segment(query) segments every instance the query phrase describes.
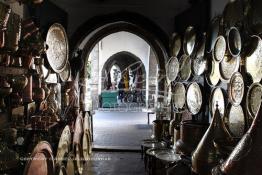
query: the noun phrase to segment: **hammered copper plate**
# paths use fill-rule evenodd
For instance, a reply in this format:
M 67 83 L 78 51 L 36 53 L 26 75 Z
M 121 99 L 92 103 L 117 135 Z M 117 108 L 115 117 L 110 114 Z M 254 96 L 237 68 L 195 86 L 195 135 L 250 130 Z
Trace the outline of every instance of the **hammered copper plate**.
M 256 82 L 260 82 L 262 78 L 262 61 L 261 57 L 262 53 L 262 41 L 260 37 L 255 35 L 253 35 L 251 39 L 252 39 L 252 46 L 249 47 L 253 47 L 251 53 L 249 53 L 246 57 L 245 62 L 245 66 L 246 70 L 252 77 L 254 83 Z
M 219 63 L 213 60 L 211 60 L 211 65 L 210 63 L 211 70 L 210 68 L 209 73 L 206 74 L 207 83 L 212 86 L 216 86 L 218 83 L 220 79 L 219 64 Z
M 241 104 L 244 94 L 244 81 L 242 75 L 238 72 L 237 72 L 233 74 L 230 80 L 228 87 L 228 91 L 229 99 L 232 104 L 232 105 L 237 106 Z
M 196 34 L 194 28 L 191 26 L 187 27 L 187 28 L 184 34 L 183 47 L 184 53 L 189 56 L 190 54 L 191 56 L 195 48 L 196 42 Z
M 67 63 L 68 59 L 68 52 L 69 52 L 67 35 L 66 34 L 65 30 L 61 24 L 55 23 L 49 28 L 46 39 L 46 43 L 48 46 L 48 48 L 46 52 L 47 58 L 50 65 L 55 72 L 60 73 L 63 71 Z
M 73 143 L 81 144 L 79 143 L 81 143 L 81 139 L 83 132 L 83 120 L 82 116 L 78 115 L 77 119 L 76 117 L 74 132 L 73 139 Z
M 175 80 L 178 74 L 179 70 L 179 63 L 177 57 L 171 57 L 167 64 L 167 76 L 168 78 L 171 82 Z
M 186 100 L 186 90 L 184 85 L 182 84 L 184 83 L 177 82 L 174 87 L 173 93 L 173 97 L 175 109 L 182 109 L 184 107 Z
M 202 100 L 202 95 L 200 87 L 196 82 L 194 82 L 190 84 L 187 89 L 186 97 L 186 101 L 188 109 L 193 115 L 197 114 L 200 110 L 201 109 L 203 98 Z
M 225 55 L 226 51 L 226 41 L 224 37 L 225 36 L 219 35 L 221 36 L 218 36 L 216 40 L 215 41 L 215 42 L 212 54 L 214 60 L 218 62 L 221 62 L 223 59 Z
M 64 158 L 69 152 L 71 141 L 71 132 L 69 127 L 67 124 L 63 130 L 59 141 L 57 150 L 56 159 L 56 164 L 60 165 Z
M 221 88 L 216 88 L 212 90 L 210 100 L 210 109 L 211 115 L 212 117 L 215 113 L 217 103 L 218 105 L 218 109 L 221 117 L 223 117 L 225 113 L 225 100 L 223 92 Z
M 184 55 L 182 55 L 179 61 L 179 76 L 182 81 L 186 81 L 190 78 L 191 74 L 191 60 L 190 56 Z
M 261 103 L 262 91 L 262 85 L 259 83 L 253 83 L 249 88 L 247 94 L 246 100 L 247 100 L 246 104 L 247 106 L 247 110 L 250 116 L 253 118 L 255 117 L 259 109 Z
M 172 36 L 171 41 L 171 53 L 172 51 L 171 55 L 174 57 L 178 57 L 177 56 L 179 53 L 181 49 L 181 46 L 182 44 L 180 35 L 176 33 L 175 32 Z
M 228 55 L 226 56 L 225 56 L 223 60 L 220 63 L 219 67 L 219 71 L 221 76 L 220 78 L 221 80 L 226 82 L 229 81 L 234 73 L 237 72 L 240 66 L 240 59 L 242 58 L 238 57 L 232 58 L 233 57 Z
M 67 62 L 65 69 L 60 73 L 59 72 L 60 79 L 63 81 L 61 82 L 65 82 L 68 81 L 71 74 L 71 68 L 69 62 Z
M 229 104 L 227 108 L 227 111 L 224 118 L 225 124 L 230 133 L 233 137 L 237 137 L 240 138 L 244 135 L 245 131 L 245 116 L 241 105 L 235 106 Z

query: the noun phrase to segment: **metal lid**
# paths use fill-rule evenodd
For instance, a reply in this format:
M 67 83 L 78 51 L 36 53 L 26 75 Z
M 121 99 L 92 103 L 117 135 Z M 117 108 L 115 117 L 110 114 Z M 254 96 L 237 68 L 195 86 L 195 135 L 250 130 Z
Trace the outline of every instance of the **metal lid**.
M 224 36 L 221 35 L 217 37 L 215 41 L 214 48 L 212 54 L 214 60 L 218 62 L 221 62 L 223 59 L 225 55 L 226 51 L 226 41 L 224 37 Z

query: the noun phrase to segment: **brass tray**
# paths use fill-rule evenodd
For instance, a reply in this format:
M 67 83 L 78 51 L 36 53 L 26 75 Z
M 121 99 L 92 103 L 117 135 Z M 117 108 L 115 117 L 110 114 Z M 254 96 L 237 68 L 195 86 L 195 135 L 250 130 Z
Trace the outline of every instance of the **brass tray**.
M 171 57 L 167 64 L 167 69 L 166 67 L 167 71 L 167 76 L 168 78 L 171 82 L 175 80 L 178 74 L 179 68 L 179 63 L 177 59 L 177 57 Z
M 69 50 L 68 45 L 68 41 L 66 33 L 62 25 L 55 23 L 49 28 L 46 39 L 46 43 L 48 46 L 48 50 L 46 51 L 47 59 L 51 67 L 56 73 L 60 73 L 65 69 L 68 59 L 68 54 Z
M 189 111 L 194 115 L 198 113 L 201 109 L 203 98 L 202 100 L 202 95 L 200 87 L 196 82 L 191 83 L 187 88 L 186 99 L 187 106 Z
M 61 73 L 59 73 L 60 78 L 62 81 L 63 82 L 67 82 L 69 80 L 71 73 L 71 67 L 68 61 L 65 68 Z
M 213 60 L 212 59 L 209 65 L 209 69 L 207 75 L 206 73 L 206 77 L 207 83 L 211 86 L 216 86 L 218 83 L 220 79 L 219 64 L 219 63 Z M 211 66 L 211 70 L 210 68 Z
M 85 131 L 83 135 L 82 142 L 82 146 L 83 156 L 85 160 L 89 160 L 90 156 L 92 152 L 92 148 L 91 143 L 92 145 L 91 138 L 91 134 L 89 130 L 87 131 Z
M 51 147 L 49 143 L 44 141 L 42 141 L 37 144 L 32 153 L 29 160 L 26 165 L 24 172 L 24 175 L 45 175 L 54 174 L 55 170 L 54 164 L 54 160 Z
M 83 173 L 83 154 L 81 145 L 77 143 L 74 143 L 73 147 L 74 153 L 74 164 L 78 173 L 81 174 Z
M 179 74 L 180 80 L 185 81 L 186 81 L 190 78 L 191 74 L 191 61 L 192 61 L 190 57 L 191 56 L 183 55 L 182 55 L 179 61 Z
M 240 59 L 242 58 L 238 57 L 232 58 L 232 56 L 226 55 L 222 61 L 220 62 L 219 66 L 219 70 L 221 77 L 220 76 L 221 81 L 228 82 L 231 78 L 234 73 L 237 72 L 240 66 Z
M 209 105 L 211 114 L 212 117 L 215 113 L 217 103 L 218 105 L 218 109 L 221 117 L 223 117 L 225 113 L 225 100 L 223 92 L 221 88 L 216 88 L 212 90 L 210 100 L 210 107 Z
M 69 127 L 67 124 L 63 130 L 59 141 L 57 150 L 56 159 L 56 164 L 61 165 L 61 164 L 64 160 L 62 159 L 64 159 L 66 155 L 68 155 L 70 149 L 71 141 L 71 132 Z
M 193 51 L 194 53 L 196 42 L 196 34 L 194 28 L 191 26 L 187 27 L 187 28 L 184 34 L 183 47 L 184 53 L 187 55 L 192 55 Z
M 181 39 L 181 38 L 179 34 L 175 33 L 172 35 L 171 42 L 171 56 L 176 57 L 177 57 L 181 49 L 181 44 L 182 46 Z
M 81 138 L 83 134 L 83 119 L 81 115 L 78 115 L 76 119 L 75 124 L 73 139 L 73 143 L 80 144 L 81 142 Z
M 230 102 L 235 106 L 239 106 L 242 101 L 244 94 L 244 81 L 242 75 L 238 72 L 237 72 L 233 74 L 228 85 L 228 93 Z
M 262 63 L 261 59 L 262 51 L 262 41 L 260 37 L 256 35 L 253 35 L 251 38 L 251 46 L 248 47 L 252 47 L 250 53 L 248 53 L 245 59 L 245 66 L 247 73 L 249 73 L 250 74 L 252 78 L 254 83 L 256 82 L 260 82 L 262 77 Z
M 262 91 L 262 85 L 259 83 L 253 83 L 249 88 L 247 93 L 247 97 L 246 98 L 247 102 L 246 102 L 248 114 L 253 118 L 255 117 L 259 109 L 261 103 Z
M 204 32 L 204 35 L 203 33 L 199 44 L 198 47 L 195 59 L 192 60 L 192 71 L 194 75 L 199 76 L 203 74 L 206 69 L 207 63 L 207 61 L 204 56 L 205 52 L 206 40 L 206 35 Z
M 227 108 L 227 110 L 224 119 L 225 125 L 230 133 L 233 137 L 238 137 L 240 138 L 244 135 L 245 131 L 245 116 L 241 105 L 235 106 L 229 104 Z
M 235 27 L 231 27 L 231 28 L 227 30 L 226 34 L 227 42 L 227 49 L 230 54 L 234 57 L 240 56 L 238 55 L 240 54 L 242 47 L 241 36 L 239 30 Z
M 213 50 L 212 55 L 214 60 L 218 62 L 221 62 L 223 59 L 225 55 L 226 51 L 226 41 L 224 37 L 225 36 L 220 35 L 220 37 L 219 35 L 215 41 Z
M 186 99 L 186 90 L 184 85 L 182 84 L 184 83 L 177 82 L 174 87 L 173 94 L 174 105 L 175 109 L 182 109 L 184 107 Z

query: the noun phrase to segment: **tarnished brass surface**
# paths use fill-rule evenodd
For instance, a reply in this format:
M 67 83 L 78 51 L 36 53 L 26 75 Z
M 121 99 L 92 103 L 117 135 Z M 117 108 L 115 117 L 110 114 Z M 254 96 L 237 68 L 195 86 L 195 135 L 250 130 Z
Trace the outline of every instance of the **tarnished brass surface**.
M 220 35 L 220 37 L 219 35 L 215 41 L 214 48 L 212 54 L 214 60 L 218 62 L 221 62 L 223 59 L 225 55 L 226 51 L 226 41 L 224 37 L 225 36 Z
M 65 69 L 60 73 L 59 74 L 60 78 L 62 81 L 63 82 L 69 81 L 68 80 L 71 74 L 71 67 L 69 62 L 67 62 Z
M 210 63 L 211 68 L 212 69 L 210 69 L 208 74 L 206 74 L 206 78 L 209 85 L 214 86 L 216 86 L 218 83 L 220 79 L 219 64 L 219 63 L 213 60 L 211 60 L 211 65 Z
M 171 41 L 171 56 L 177 57 L 177 56 L 179 53 L 180 52 L 182 43 L 180 35 L 176 33 L 175 32 L 172 36 Z
M 196 34 L 194 28 L 191 26 L 187 27 L 187 28 L 184 34 L 183 47 L 184 53 L 187 55 L 191 55 L 194 51 L 196 43 Z
M 227 108 L 227 110 L 224 119 L 225 125 L 230 133 L 233 137 L 237 137 L 241 138 L 244 134 L 245 130 L 245 116 L 241 105 L 235 106 L 229 104 Z
M 56 164 L 61 164 L 64 160 L 65 156 L 69 154 L 70 147 L 71 143 L 71 132 L 69 127 L 67 124 L 63 130 L 59 141 L 57 150 L 56 159 Z
M 230 101 L 234 106 L 239 106 L 242 101 L 244 94 L 244 81 L 242 75 L 238 72 L 237 72 L 233 74 L 228 85 L 228 93 Z
M 182 109 L 184 107 L 186 100 L 186 90 L 184 85 L 182 84 L 184 83 L 177 82 L 174 87 L 173 94 L 174 105 L 176 109 Z
M 218 108 L 216 108 L 215 113 L 212 119 L 211 123 L 209 127 L 202 138 L 192 156 L 192 171 L 197 174 L 204 175 L 210 175 L 211 173 L 212 168 L 219 163 L 219 161 L 216 155 L 216 150 L 214 146 L 213 141 L 214 139 L 218 139 L 231 140 L 232 138 L 228 132 L 224 124 L 221 116 L 220 115 Z
M 247 73 L 248 73 L 252 76 L 253 82 L 260 82 L 262 77 L 262 61 L 261 57 L 262 53 L 262 41 L 260 37 L 256 35 L 253 35 L 251 39 L 251 46 L 248 47 L 252 47 L 250 53 L 248 53 L 245 59 L 245 66 Z
M 218 88 L 213 89 L 211 93 L 209 108 L 210 107 L 211 116 L 213 116 L 215 112 L 217 103 L 218 105 L 218 109 L 221 117 L 223 117 L 225 113 L 225 102 L 224 95 L 222 89 L 218 87 Z
M 192 61 L 190 56 L 184 55 L 183 54 L 179 60 L 179 76 L 182 81 L 186 81 L 190 78 L 191 74 L 191 61 Z
M 170 81 L 174 81 L 176 78 L 178 74 L 179 70 L 179 63 L 177 57 L 171 57 L 167 64 L 167 76 Z
M 201 90 L 199 85 L 195 82 L 194 82 L 190 84 L 187 89 L 186 97 L 186 101 L 188 109 L 193 115 L 197 114 L 200 110 L 202 106 L 202 100 L 203 102 Z
M 238 71 L 240 64 L 240 59 L 242 58 L 238 57 L 234 57 L 227 55 L 226 55 L 220 63 L 219 66 L 219 70 L 221 77 L 219 78 L 223 81 L 227 81 L 225 82 L 229 81 L 233 74 L 233 73 Z
M 255 117 L 259 109 L 260 104 L 260 100 L 262 96 L 262 85 L 259 83 L 253 83 L 249 88 L 247 94 L 246 100 L 247 100 L 246 104 L 247 106 L 247 110 L 250 116 L 253 118 Z
M 234 57 L 240 56 L 238 55 L 240 54 L 242 47 L 241 38 L 239 30 L 235 27 L 231 27 L 226 33 L 227 47 L 228 52 Z
M 68 59 L 68 51 L 69 53 L 68 45 L 68 41 L 66 33 L 62 25 L 55 23 L 49 28 L 46 39 L 46 44 L 48 45 L 48 49 L 46 53 L 47 54 L 47 58 L 50 65 L 55 72 L 59 73 L 63 71 L 67 63 Z

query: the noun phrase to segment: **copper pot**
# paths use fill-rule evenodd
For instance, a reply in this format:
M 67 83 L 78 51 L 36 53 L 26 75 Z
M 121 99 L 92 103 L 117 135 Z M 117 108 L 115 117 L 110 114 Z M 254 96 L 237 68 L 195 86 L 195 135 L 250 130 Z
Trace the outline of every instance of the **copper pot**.
M 185 155 L 191 155 L 192 151 L 194 151 L 199 142 L 204 134 L 208 127 L 208 124 L 204 123 L 197 123 L 191 120 L 186 120 L 181 123 L 180 130 L 180 139 L 176 142 L 176 146 L 179 152 L 180 152 Z
M 164 134 L 165 130 L 164 132 L 164 128 L 169 125 L 169 120 L 154 120 L 153 123 L 153 137 L 157 140 L 161 140 L 163 138 Z

